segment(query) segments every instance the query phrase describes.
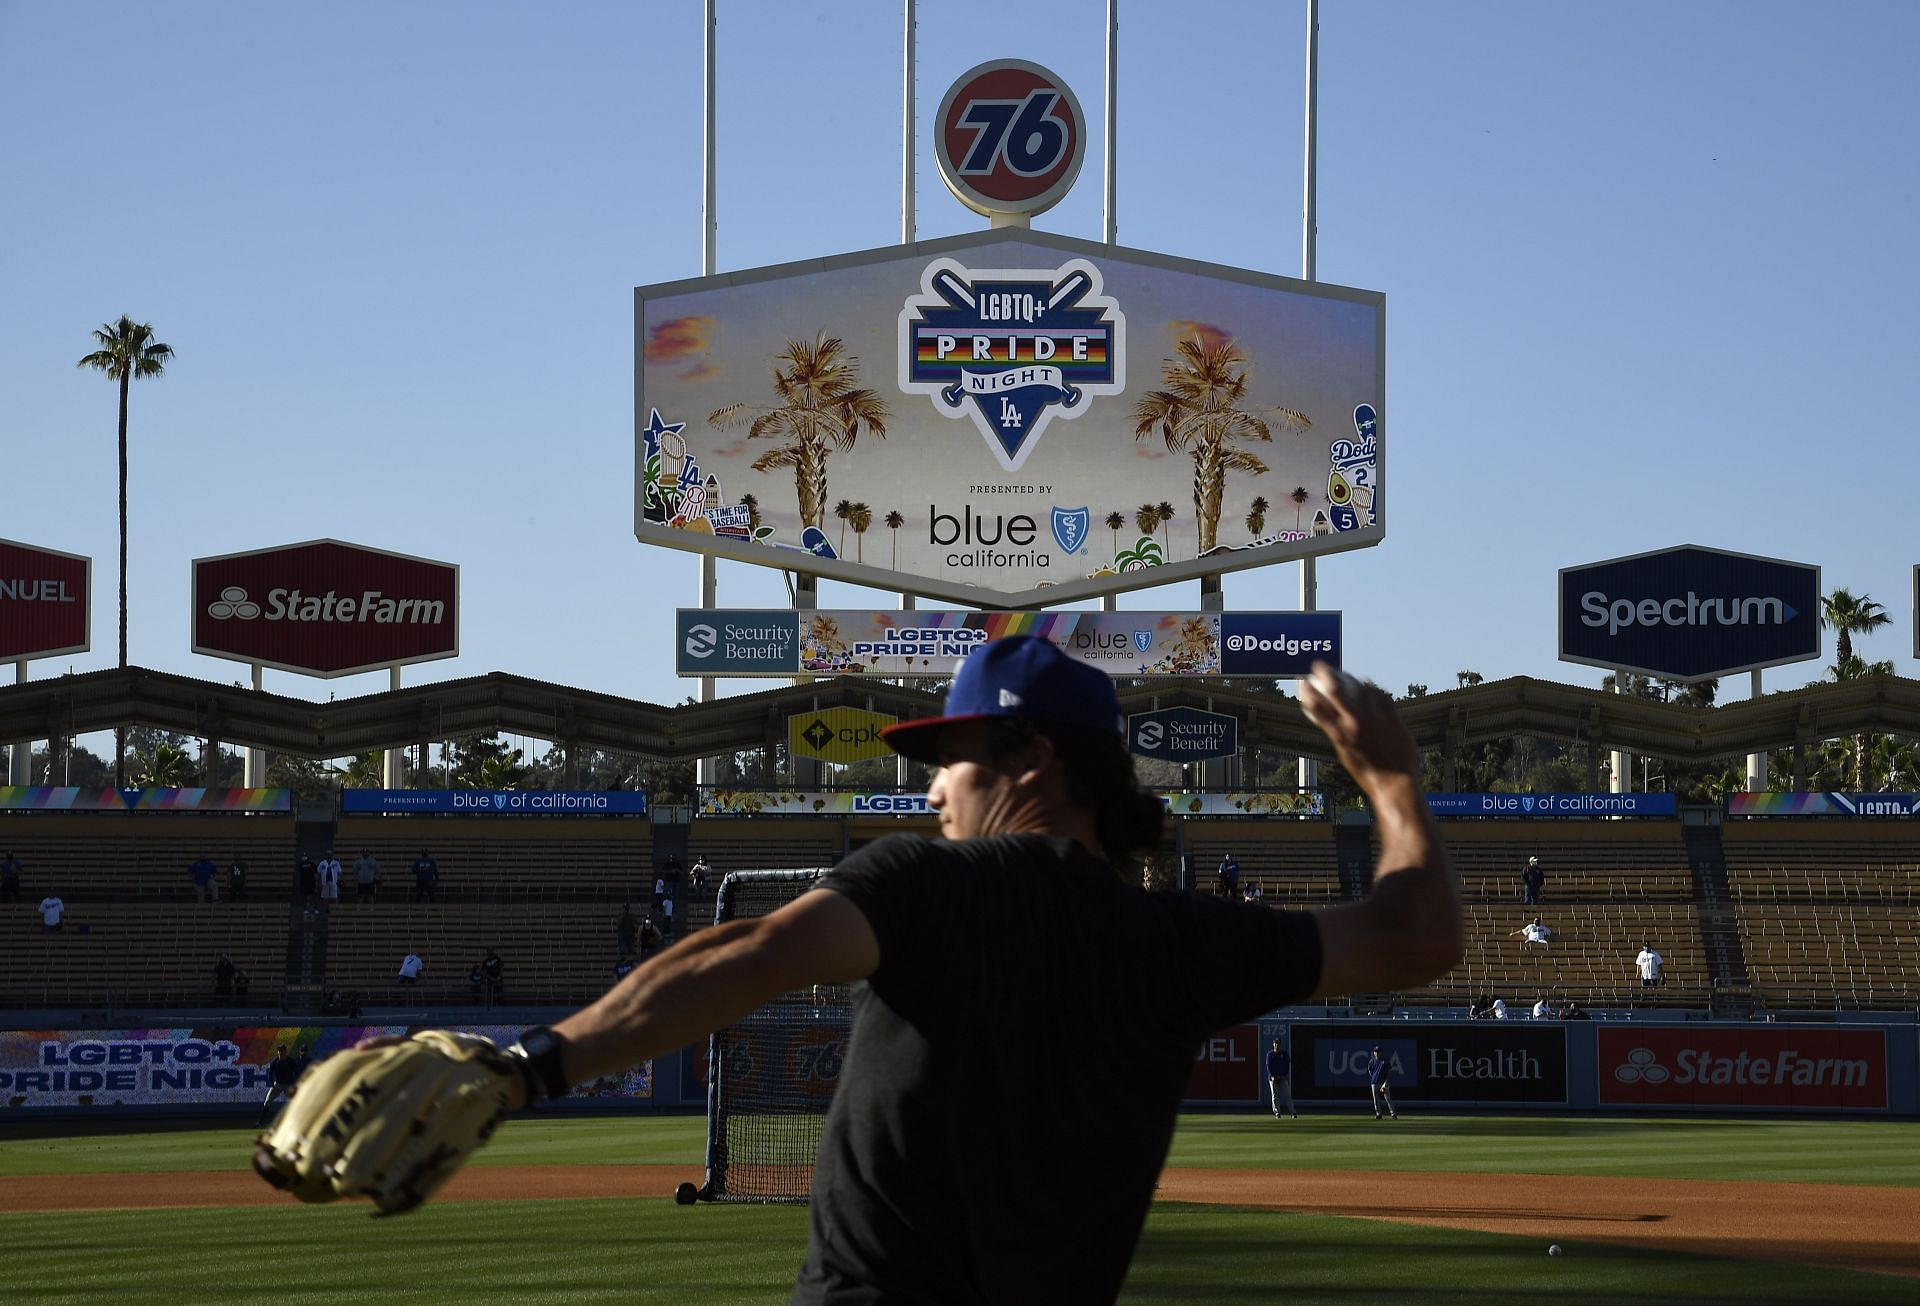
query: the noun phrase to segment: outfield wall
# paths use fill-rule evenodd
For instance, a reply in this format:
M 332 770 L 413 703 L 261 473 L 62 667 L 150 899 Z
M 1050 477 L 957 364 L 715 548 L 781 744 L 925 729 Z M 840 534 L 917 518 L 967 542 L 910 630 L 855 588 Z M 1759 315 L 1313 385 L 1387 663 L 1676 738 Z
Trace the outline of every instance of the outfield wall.
M 1321 1019 L 1283 1012 L 1218 1032 L 1199 1049 L 1187 1095 L 1190 1107 L 1257 1109 L 1264 1100 L 1264 1053 L 1276 1035 L 1292 1050 L 1294 1099 L 1310 1107 L 1362 1109 L 1369 1098 L 1364 1064 L 1376 1044 L 1392 1065 L 1395 1102 L 1419 1109 L 1920 1116 L 1920 1028 L 1914 1025 L 1615 1021 L 1497 1022 Z M 268 1064 L 280 1045 L 320 1058 L 374 1035 L 403 1034 L 421 1026 L 395 1024 L 238 1025 L 184 1024 L 146 1027 L 0 1030 L 0 1116 L 33 1114 L 252 1112 L 266 1093 Z M 577 1090 L 564 1105 L 597 1110 L 705 1109 L 705 1042 Z M 823 1103 L 832 1097 L 845 1050 L 838 1036 L 823 1032 L 762 1054 L 752 1073 L 785 1080 L 795 1099 Z M 508 1042 L 521 1025 L 452 1025 Z

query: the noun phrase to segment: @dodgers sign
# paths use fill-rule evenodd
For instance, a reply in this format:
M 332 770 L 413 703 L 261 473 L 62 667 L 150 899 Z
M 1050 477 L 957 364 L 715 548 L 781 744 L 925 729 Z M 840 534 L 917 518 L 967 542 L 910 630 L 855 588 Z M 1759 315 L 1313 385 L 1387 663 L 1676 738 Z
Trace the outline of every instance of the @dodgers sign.
M 1076 180 L 1086 151 L 1085 118 L 1077 98 L 1062 79 L 1040 65 L 1014 58 L 985 62 L 961 75 L 946 92 L 934 121 L 935 158 L 944 182 L 961 202 L 982 215 L 1024 217 L 1043 212 L 1061 200 Z

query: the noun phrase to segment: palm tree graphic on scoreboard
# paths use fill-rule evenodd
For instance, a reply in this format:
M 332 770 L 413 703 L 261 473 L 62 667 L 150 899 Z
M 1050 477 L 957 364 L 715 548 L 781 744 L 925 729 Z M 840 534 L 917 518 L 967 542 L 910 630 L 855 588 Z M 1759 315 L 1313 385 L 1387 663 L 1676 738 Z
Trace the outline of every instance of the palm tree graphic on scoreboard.
M 1249 442 L 1272 443 L 1274 424 L 1246 406 L 1248 358 L 1230 337 L 1208 338 L 1197 333 L 1180 339 L 1175 346 L 1176 357 L 1162 363 L 1162 388 L 1145 393 L 1134 408 L 1136 441 L 1158 432 L 1170 452 L 1187 452 L 1191 456 L 1198 544 L 1196 554 L 1203 556 L 1216 546 L 1227 476 L 1232 470 L 1260 476 L 1270 469 L 1260 457 L 1237 445 Z M 1284 407 L 1270 410 L 1283 430 L 1300 432 L 1312 425 L 1306 415 Z
M 776 404 L 768 406 L 737 402 L 710 413 L 709 424 L 718 429 L 731 429 L 750 417 L 747 438 L 786 441 L 756 458 L 750 466 L 761 473 L 789 467 L 794 472 L 801 526 L 825 529 L 829 488 L 828 466 L 831 453 L 850 451 L 863 434 L 883 440 L 891 413 L 879 392 L 859 385 L 859 359 L 844 352 L 844 342 L 821 331 L 811 343 L 790 338 L 782 351 L 771 359 Z

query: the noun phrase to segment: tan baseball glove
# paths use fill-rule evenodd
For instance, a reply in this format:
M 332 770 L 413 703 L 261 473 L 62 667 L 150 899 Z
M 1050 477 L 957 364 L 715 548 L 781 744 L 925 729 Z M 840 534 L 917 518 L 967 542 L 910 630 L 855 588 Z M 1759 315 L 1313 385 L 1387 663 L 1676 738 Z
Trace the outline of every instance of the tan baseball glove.
M 521 1077 L 516 1060 L 487 1038 L 434 1030 L 389 1043 L 338 1052 L 310 1068 L 275 1124 L 257 1139 L 252 1165 L 265 1181 L 307 1203 L 325 1203 L 344 1197 L 369 1196 L 382 1216 L 415 1209 L 442 1186 L 475 1150 L 486 1142 L 509 1108 L 509 1094 Z

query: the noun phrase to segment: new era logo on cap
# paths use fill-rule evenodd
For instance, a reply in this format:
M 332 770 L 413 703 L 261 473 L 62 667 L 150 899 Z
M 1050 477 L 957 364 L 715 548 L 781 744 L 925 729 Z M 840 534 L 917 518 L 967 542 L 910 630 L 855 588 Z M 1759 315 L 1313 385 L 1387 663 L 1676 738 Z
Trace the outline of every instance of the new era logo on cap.
M 1007 716 L 1112 735 L 1119 743 L 1125 728 L 1111 679 L 1097 668 L 1074 660 L 1049 641 L 1022 634 L 991 641 L 962 660 L 940 717 L 900 723 L 883 730 L 883 737 L 894 750 L 918 761 L 937 762 L 940 729 L 956 722 Z

